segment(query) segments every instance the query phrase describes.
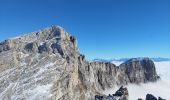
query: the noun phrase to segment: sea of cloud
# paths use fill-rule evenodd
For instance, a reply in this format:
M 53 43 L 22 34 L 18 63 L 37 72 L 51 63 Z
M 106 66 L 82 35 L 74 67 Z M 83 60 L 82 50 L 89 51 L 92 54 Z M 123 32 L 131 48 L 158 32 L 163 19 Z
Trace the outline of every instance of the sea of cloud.
M 164 62 L 155 62 L 156 69 L 158 74 L 161 78 L 160 80 L 154 83 L 140 84 L 141 85 L 130 84 L 126 86 L 128 88 L 129 94 L 129 99 L 132 100 L 138 100 L 136 99 L 141 98 L 145 99 L 147 93 L 152 94 L 156 97 L 160 97 L 164 98 L 168 100 L 170 100 L 170 61 L 166 61 Z M 107 90 L 104 92 L 106 95 L 115 93 L 115 91 L 120 87 L 116 87 L 113 89 Z M 118 62 L 117 65 L 119 64 Z

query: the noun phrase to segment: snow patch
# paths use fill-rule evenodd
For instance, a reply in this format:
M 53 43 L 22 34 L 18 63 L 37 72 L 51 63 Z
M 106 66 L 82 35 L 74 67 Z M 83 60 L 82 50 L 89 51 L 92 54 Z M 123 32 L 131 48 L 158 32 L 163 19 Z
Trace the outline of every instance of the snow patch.
M 18 95 L 12 96 L 12 98 L 10 99 L 14 100 L 18 100 L 19 98 L 23 98 L 23 97 L 27 99 L 28 100 L 48 100 L 52 95 L 50 92 L 50 90 L 52 86 L 52 84 L 46 84 L 48 85 L 37 86 L 36 88 L 25 91 L 22 95 L 21 95 L 16 96 Z
M 121 61 L 114 61 L 110 62 L 116 65 L 117 66 L 118 66 L 123 63 L 123 61 L 119 62 Z
M 45 42 L 40 42 L 40 45 L 43 45 L 44 43 Z
M 11 93 L 14 86 L 15 88 L 16 84 L 17 83 L 12 83 L 1 93 L 0 94 L 0 100 L 3 100 L 5 98 L 3 97 L 7 95 L 10 94 L 10 91 Z
M 48 67 L 54 66 L 54 63 L 49 63 L 41 67 L 37 73 L 36 73 L 35 77 L 40 76 L 38 75 L 44 74 L 42 73 L 46 71 L 50 68 Z

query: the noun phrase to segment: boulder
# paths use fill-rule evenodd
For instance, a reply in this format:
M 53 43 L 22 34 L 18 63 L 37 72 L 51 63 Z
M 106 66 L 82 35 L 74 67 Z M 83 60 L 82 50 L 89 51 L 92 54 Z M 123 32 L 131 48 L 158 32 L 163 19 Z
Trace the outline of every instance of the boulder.
M 158 100 L 167 100 L 160 97 L 158 97 Z
M 144 100 L 156 100 L 158 99 L 151 94 L 147 94 L 146 97 L 146 99 Z
M 129 96 L 128 91 L 126 87 L 124 88 L 122 85 L 116 92 L 116 93 L 111 95 L 110 93 L 107 97 L 107 94 L 106 96 L 104 95 L 100 95 L 102 96 L 97 95 L 95 96 L 95 100 L 130 100 L 128 98 Z

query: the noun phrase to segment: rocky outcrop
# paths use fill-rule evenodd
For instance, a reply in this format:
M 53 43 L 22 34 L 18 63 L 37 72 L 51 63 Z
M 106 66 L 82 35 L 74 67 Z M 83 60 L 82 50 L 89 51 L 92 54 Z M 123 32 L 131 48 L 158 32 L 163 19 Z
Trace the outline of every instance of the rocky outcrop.
M 144 100 L 156 100 L 158 99 L 151 94 L 147 94 L 146 97 L 146 99 Z
M 7 40 L 4 42 L 0 43 L 0 100 L 16 100 L 20 99 L 25 100 L 93 100 L 95 96 L 102 94 L 102 91 L 109 88 L 113 88 L 117 85 L 122 85 L 130 83 L 138 83 L 150 81 L 155 81 L 158 79 L 154 65 L 154 64 L 149 58 L 142 60 L 137 59 L 126 62 L 119 66 L 113 64 L 108 62 L 90 62 L 86 61 L 84 55 L 80 54 L 79 50 L 77 46 L 77 42 L 75 37 L 70 35 L 62 28 L 58 26 L 54 26 L 49 28 L 41 30 L 38 32 L 34 32 L 30 34 Z
M 5 51 L 6 51 L 10 50 L 9 43 L 7 40 L 1 43 L 0 44 L 0 52 Z
M 153 61 L 148 58 L 134 58 L 132 59 L 131 59 L 127 61 L 120 65 L 120 68 L 125 72 L 128 77 L 129 81 L 132 83 L 142 83 L 140 82 L 144 83 L 149 81 L 152 82 L 156 81 L 159 77 L 156 72 L 155 66 L 153 62 Z
M 129 94 L 127 89 L 125 86 L 125 89 L 122 85 L 115 93 L 116 94 L 110 94 L 107 96 L 108 95 L 104 95 L 98 96 L 100 95 L 95 95 L 95 100 L 129 100 L 128 97 L 129 99 Z
M 154 96 L 151 94 L 147 94 L 145 100 L 167 100 L 160 97 L 158 97 L 158 99 Z
M 79 73 L 80 79 L 84 86 L 91 90 L 91 91 L 95 91 L 97 92 L 108 89 L 109 88 L 111 88 L 115 86 L 116 85 L 120 85 L 129 83 L 128 82 L 128 77 L 126 77 L 126 74 L 117 66 L 111 63 L 99 62 L 94 62 L 88 63 L 90 62 L 83 61 L 82 66 L 80 63 L 79 69 Z
M 115 93 L 116 94 L 102 95 L 95 95 L 95 100 L 129 100 L 129 96 L 128 89 L 125 87 L 121 86 Z M 160 97 L 158 97 L 158 99 L 154 96 L 151 94 L 147 94 L 145 99 L 139 98 L 136 100 L 167 100 L 165 99 L 164 99 Z

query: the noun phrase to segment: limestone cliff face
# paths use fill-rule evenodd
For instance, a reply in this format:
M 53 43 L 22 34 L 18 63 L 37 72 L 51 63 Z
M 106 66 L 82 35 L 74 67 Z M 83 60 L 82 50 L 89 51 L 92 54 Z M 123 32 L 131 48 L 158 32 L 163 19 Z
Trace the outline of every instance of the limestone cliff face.
M 156 72 L 155 66 L 153 62 L 153 61 L 148 58 L 144 58 L 142 59 L 138 58 L 135 58 L 131 59 L 127 61 L 120 65 L 120 67 L 123 71 L 124 69 L 124 71 L 128 77 L 130 82 L 133 83 L 142 83 L 140 82 L 144 83 L 149 81 L 152 82 L 156 81 L 159 77 Z
M 56 26 L 49 28 L 23 36 L 8 40 L 0 44 L 1 51 L 0 52 L 0 90 L 0 100 L 7 100 L 30 99 L 30 100 L 34 99 L 38 100 L 47 99 L 52 99 L 67 98 L 67 95 L 72 97 L 73 93 L 72 91 L 74 87 L 75 88 L 78 82 L 78 61 L 79 51 L 76 44 L 76 39 L 72 36 L 65 32 L 63 28 Z
M 108 88 L 112 88 L 116 85 L 128 84 L 129 82 L 134 83 L 138 83 L 150 81 L 156 81 L 158 77 L 157 76 L 154 64 L 151 60 L 147 59 L 140 61 L 136 60 L 125 63 L 119 66 L 115 66 L 115 65 L 111 63 L 99 62 L 89 62 L 85 60 L 85 56 L 80 54 L 77 46 L 77 42 L 75 38 L 67 33 L 64 29 L 58 26 L 55 26 L 42 30 L 38 32 L 34 32 L 30 34 L 7 40 L 1 43 L 0 44 L 0 100 L 94 100 L 94 95 L 103 93 L 101 92 Z

